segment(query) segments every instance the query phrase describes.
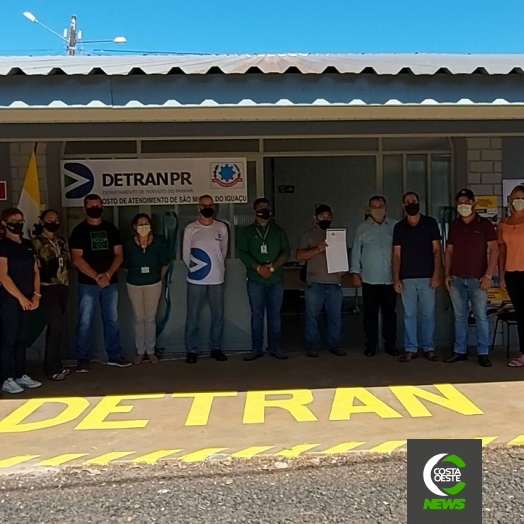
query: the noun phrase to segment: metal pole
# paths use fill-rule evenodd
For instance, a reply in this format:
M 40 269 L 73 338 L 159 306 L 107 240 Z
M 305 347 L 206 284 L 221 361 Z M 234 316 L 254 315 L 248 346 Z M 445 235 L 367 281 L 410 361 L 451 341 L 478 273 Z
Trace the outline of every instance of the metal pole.
M 67 55 L 71 56 L 75 55 L 77 41 L 76 20 L 76 16 L 72 15 L 70 19 L 69 33 L 68 36 Z

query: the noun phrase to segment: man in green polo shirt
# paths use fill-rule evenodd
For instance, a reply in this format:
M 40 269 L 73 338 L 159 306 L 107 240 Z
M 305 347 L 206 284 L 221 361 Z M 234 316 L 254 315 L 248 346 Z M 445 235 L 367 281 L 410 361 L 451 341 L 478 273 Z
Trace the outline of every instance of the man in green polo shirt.
M 283 284 L 283 267 L 290 256 L 290 245 L 285 231 L 272 220 L 271 203 L 265 198 L 258 198 L 253 205 L 256 221 L 241 232 L 239 240 L 239 257 L 247 269 L 247 288 L 252 314 L 251 320 L 252 348 L 251 353 L 243 360 L 252 361 L 263 356 L 264 328 L 264 315 L 267 310 L 268 338 L 269 353 L 277 359 L 288 359 L 281 349 L 281 311 L 284 291 Z

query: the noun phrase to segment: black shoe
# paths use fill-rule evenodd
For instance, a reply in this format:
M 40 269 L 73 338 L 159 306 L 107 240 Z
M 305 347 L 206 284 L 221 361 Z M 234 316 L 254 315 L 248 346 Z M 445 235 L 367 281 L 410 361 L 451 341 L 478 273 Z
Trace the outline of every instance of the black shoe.
M 366 357 L 374 357 L 376 353 L 376 346 L 367 346 L 365 351 L 364 353 Z
M 444 360 L 445 363 L 455 363 L 461 361 L 466 361 L 467 359 L 467 354 L 463 354 L 453 353 L 453 355 L 445 359 Z
M 308 349 L 307 352 L 307 356 L 311 358 L 317 358 L 318 356 L 318 350 L 314 349 Z
M 121 357 L 116 359 L 108 360 L 107 365 L 109 366 L 113 366 L 117 367 L 124 368 L 132 366 L 132 363 L 125 358 Z
M 389 354 L 388 355 L 396 357 L 400 355 L 399 351 L 393 346 L 394 347 L 386 347 L 385 349 L 385 353 Z
M 482 367 L 492 367 L 492 364 L 487 355 L 481 355 L 478 357 L 479 365 Z
M 334 349 L 330 349 L 329 352 L 334 355 L 337 356 L 343 357 L 347 355 L 347 353 L 340 348 L 332 348 Z
M 287 360 L 288 358 L 288 356 L 286 354 L 279 350 L 275 351 L 270 353 L 271 356 L 279 360 Z
M 88 373 L 90 369 L 89 362 L 82 361 L 78 361 L 76 369 L 77 374 L 78 373 Z
M 263 353 L 254 352 L 252 351 L 251 353 L 246 356 L 245 356 L 243 360 L 247 362 L 256 360 L 263 357 L 264 356 Z
M 210 357 L 216 360 L 221 362 L 226 361 L 228 360 L 226 355 L 219 349 L 214 349 L 216 350 L 212 350 L 210 354 Z
M 197 363 L 198 359 L 198 357 L 196 353 L 188 353 L 186 359 L 186 363 L 189 364 L 193 364 Z

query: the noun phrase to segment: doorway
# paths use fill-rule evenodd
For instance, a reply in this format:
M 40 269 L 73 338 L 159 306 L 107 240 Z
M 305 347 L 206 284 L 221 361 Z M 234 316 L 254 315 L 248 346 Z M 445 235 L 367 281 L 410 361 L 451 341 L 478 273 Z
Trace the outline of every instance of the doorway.
M 296 259 L 295 254 L 300 236 L 307 230 L 314 226 L 314 211 L 316 206 L 322 203 L 330 205 L 333 211 L 333 227 L 346 228 L 349 257 L 356 227 L 364 220 L 369 197 L 377 192 L 377 155 L 337 156 L 276 157 L 267 162 L 266 180 L 269 184 L 267 194 L 272 194 L 275 217 L 278 223 L 286 230 L 291 246 L 291 256 L 285 271 L 285 292 L 282 333 L 284 347 L 289 350 L 302 350 L 304 346 L 303 338 L 304 328 L 304 309 L 303 294 L 304 284 L 300 279 L 300 265 Z M 344 295 L 342 341 L 342 347 L 346 350 L 364 347 L 364 335 L 362 327 L 362 317 L 358 302 L 358 294 L 352 286 L 349 274 L 343 280 Z M 321 318 L 321 329 L 325 332 L 323 319 Z

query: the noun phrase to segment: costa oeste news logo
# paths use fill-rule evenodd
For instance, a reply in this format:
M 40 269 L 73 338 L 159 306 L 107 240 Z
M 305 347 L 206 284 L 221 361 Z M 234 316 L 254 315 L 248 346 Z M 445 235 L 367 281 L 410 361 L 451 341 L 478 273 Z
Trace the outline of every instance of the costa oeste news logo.
M 465 524 L 482 522 L 482 441 L 478 439 L 434 440 L 408 440 L 407 475 L 408 499 L 408 524 Z

